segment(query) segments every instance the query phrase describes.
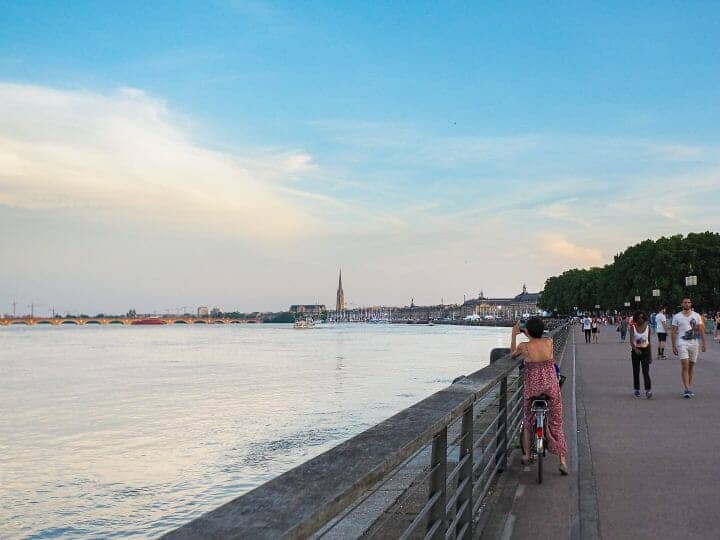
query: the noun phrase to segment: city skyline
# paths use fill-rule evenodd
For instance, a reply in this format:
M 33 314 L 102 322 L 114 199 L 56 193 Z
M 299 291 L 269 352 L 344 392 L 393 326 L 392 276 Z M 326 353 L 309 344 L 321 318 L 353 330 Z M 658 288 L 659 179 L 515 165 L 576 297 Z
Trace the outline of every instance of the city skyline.
M 118 316 L 123 316 L 127 313 L 142 315 L 169 315 L 196 314 L 200 315 L 199 310 L 203 309 L 207 312 L 214 310 L 218 310 L 223 313 L 254 313 L 287 312 L 288 308 L 269 310 L 229 308 L 229 306 L 200 304 L 193 306 L 184 305 L 171 308 L 152 309 L 145 311 L 136 309 L 131 306 L 119 311 L 78 309 L 64 310 L 52 304 L 36 303 L 25 304 L 18 301 L 12 301 L 10 310 L 0 310 L 0 315 L 20 317 L 32 316 L 45 318 L 54 316 L 77 315 L 83 314 L 93 317 L 100 314 Z M 447 301 L 441 296 L 440 301 L 423 304 L 427 306 L 450 305 L 462 306 L 468 300 L 481 297 L 489 299 L 498 298 L 511 298 L 516 294 L 500 295 L 486 295 L 484 289 L 480 288 L 476 294 L 464 294 L 462 300 L 453 300 Z M 345 302 L 343 293 L 343 310 L 352 310 L 384 307 L 399 308 L 411 306 L 415 297 L 411 297 L 409 301 L 403 304 L 378 303 L 374 304 L 357 304 L 353 302 Z M 331 303 L 318 301 L 317 305 L 331 306 L 327 310 L 333 310 Z M 337 300 L 338 292 L 343 290 L 341 285 L 336 294 L 335 310 L 337 310 Z M 528 292 L 524 282 L 521 288 L 523 293 Z M 285 306 L 294 305 L 286 302 Z
M 525 281 L 531 291 L 542 290 L 545 279 L 570 268 L 608 264 L 616 253 L 646 238 L 720 229 L 720 59 L 714 54 L 718 9 L 712 2 L 541 6 L 408 4 L 398 5 L 220 1 L 211 3 L 75 2 L 72 6 L 6 1 L 0 28 L 0 307 L 6 313 L 13 301 L 66 311 L 150 312 L 180 303 L 280 312 L 290 303 L 334 303 L 338 262 L 349 280 L 346 301 L 359 305 L 429 304 L 479 293 L 508 297 Z

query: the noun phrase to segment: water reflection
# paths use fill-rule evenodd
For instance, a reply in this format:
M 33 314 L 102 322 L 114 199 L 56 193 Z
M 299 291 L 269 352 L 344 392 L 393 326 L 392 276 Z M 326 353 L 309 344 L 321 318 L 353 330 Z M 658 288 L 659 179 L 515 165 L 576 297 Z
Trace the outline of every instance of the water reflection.
M 449 383 L 459 375 L 469 373 L 485 365 L 492 347 L 506 344 L 508 329 L 387 325 L 342 325 L 315 331 L 298 331 L 274 325 L 182 326 L 171 327 L 13 327 L 0 329 L 0 484 L 0 537 L 58 537 L 157 536 L 211 509 L 335 445 Z

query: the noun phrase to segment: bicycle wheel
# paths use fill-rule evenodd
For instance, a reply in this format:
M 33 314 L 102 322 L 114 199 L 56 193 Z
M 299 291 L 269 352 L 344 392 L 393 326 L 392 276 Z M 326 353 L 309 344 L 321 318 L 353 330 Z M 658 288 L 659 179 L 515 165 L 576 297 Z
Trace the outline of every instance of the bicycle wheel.
M 545 452 L 543 447 L 543 451 L 539 451 L 537 454 L 538 474 L 538 483 L 541 484 L 543 480 L 543 466 L 544 456 Z

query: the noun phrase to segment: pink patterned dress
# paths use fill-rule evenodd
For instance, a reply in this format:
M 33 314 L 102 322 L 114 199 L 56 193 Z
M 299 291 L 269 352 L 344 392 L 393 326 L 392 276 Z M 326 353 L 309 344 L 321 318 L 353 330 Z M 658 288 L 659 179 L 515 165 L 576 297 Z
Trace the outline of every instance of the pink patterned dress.
M 524 367 L 524 428 L 532 434 L 535 424 L 534 414 L 531 410 L 531 398 L 544 394 L 549 395 L 547 422 L 545 431 L 548 451 L 563 458 L 567 456 L 567 447 L 562 425 L 563 412 L 562 405 L 562 398 L 553 359 L 549 359 L 541 362 L 525 362 Z

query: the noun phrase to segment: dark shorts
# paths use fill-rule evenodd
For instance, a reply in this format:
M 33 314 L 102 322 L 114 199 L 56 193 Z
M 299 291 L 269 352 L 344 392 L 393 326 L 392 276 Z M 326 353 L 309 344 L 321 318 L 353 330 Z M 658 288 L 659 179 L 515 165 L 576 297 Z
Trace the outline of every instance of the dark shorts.
M 593 333 L 597 333 L 598 331 L 598 329 L 596 328 L 592 328 L 591 331 Z
M 667 333 L 663 332 L 657 332 L 657 337 L 659 342 L 665 342 L 667 338 Z

